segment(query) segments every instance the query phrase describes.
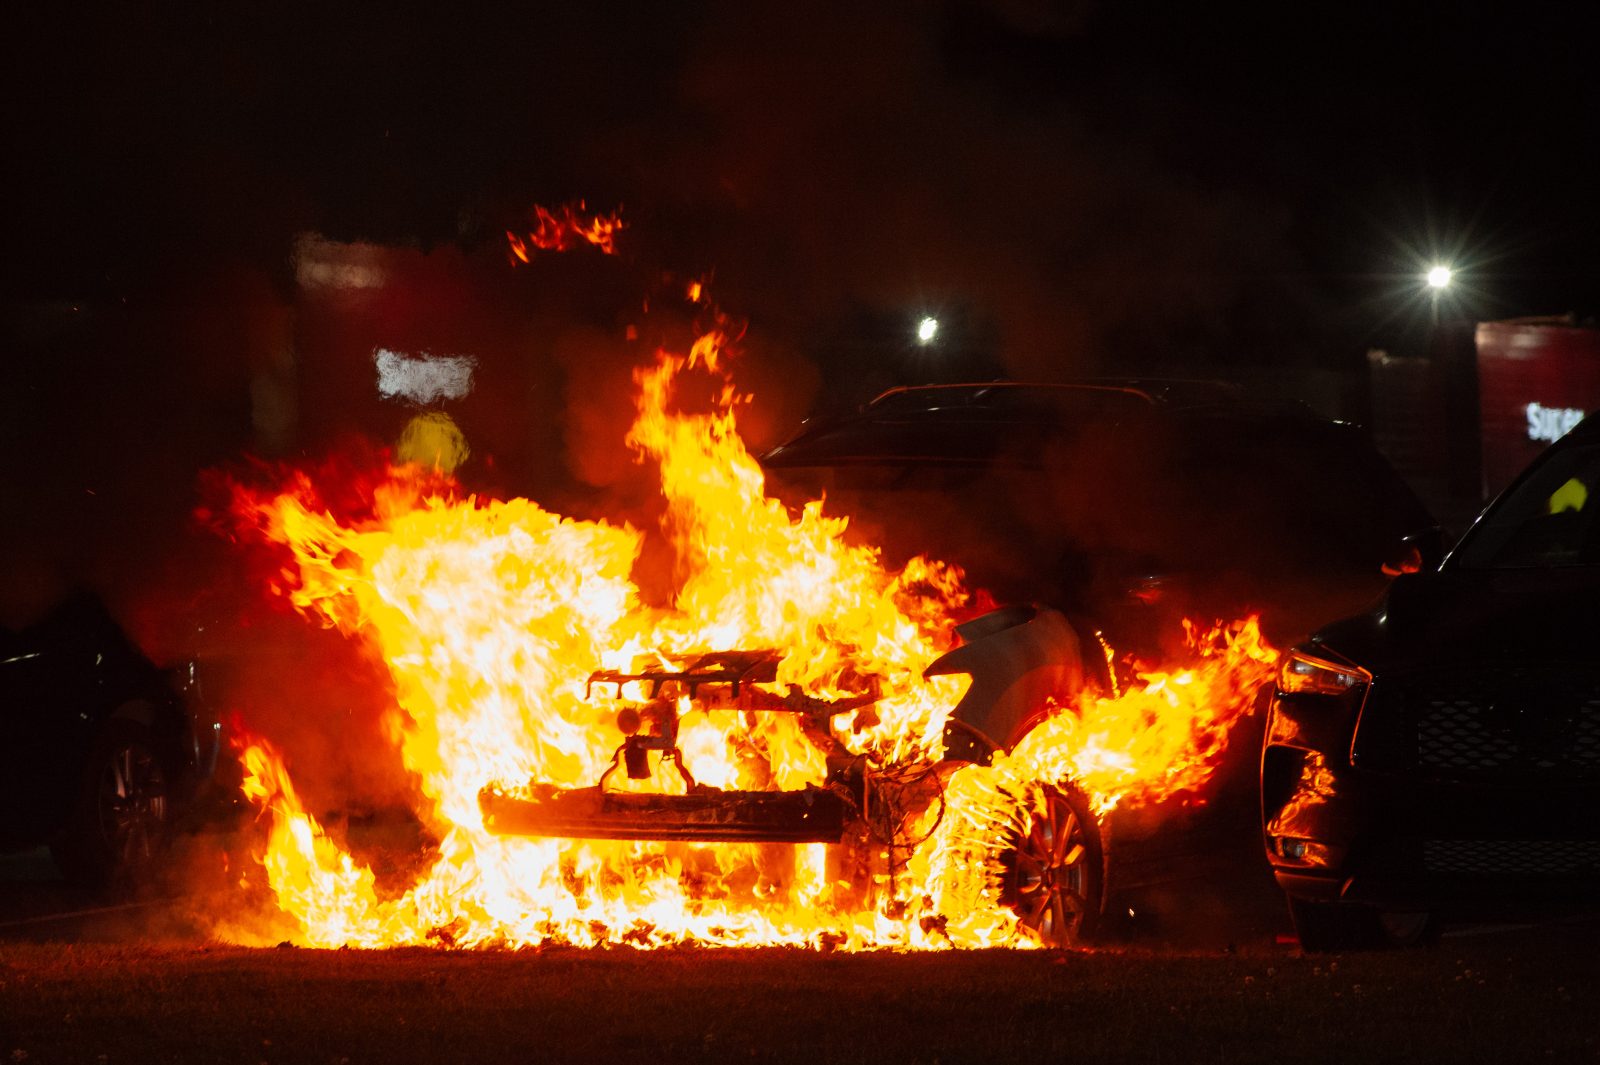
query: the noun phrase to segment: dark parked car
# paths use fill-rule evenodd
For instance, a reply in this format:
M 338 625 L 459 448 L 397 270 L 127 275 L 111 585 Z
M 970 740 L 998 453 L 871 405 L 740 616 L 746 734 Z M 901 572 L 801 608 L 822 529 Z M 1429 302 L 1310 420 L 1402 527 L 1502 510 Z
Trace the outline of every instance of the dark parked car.
M 127 638 L 96 597 L 78 594 L 20 630 L 0 630 L 0 849 L 17 849 L 48 844 L 63 871 L 79 882 L 99 885 L 135 879 L 150 870 L 177 811 L 215 767 L 221 733 L 213 721 L 193 722 L 181 696 L 186 678 L 155 667 Z
M 1384 589 L 1383 567 L 1404 537 L 1432 527 L 1434 521 L 1398 475 L 1354 427 L 1318 418 L 1300 406 L 1252 402 L 1231 386 L 1210 382 L 1100 381 L 1065 385 L 985 383 L 895 389 L 851 416 L 813 423 L 761 459 L 777 495 L 796 503 L 825 494 L 830 513 L 850 515 L 858 536 L 884 547 L 893 564 L 920 553 L 962 564 L 972 586 L 990 593 L 998 603 L 1040 603 L 1062 613 L 1087 648 L 1102 631 L 1118 650 L 1156 659 L 1185 616 L 1206 620 L 1262 612 L 1264 629 L 1282 645 L 1320 621 L 1368 604 Z M 1103 910 L 1112 893 L 1168 881 L 1220 875 L 1251 860 L 1258 803 L 1259 717 L 1240 723 L 1207 802 L 1196 805 L 1183 796 L 1152 807 L 1116 810 L 1103 825 L 1082 818 L 1106 869 L 1085 883 L 1091 909 Z M 1008 747 L 1021 737 L 979 721 L 982 745 Z M 1109 685 L 1102 655 L 1087 652 L 1080 661 L 1090 681 Z
M 1105 631 L 1120 650 L 1150 650 L 1186 616 L 1214 619 L 1261 610 L 1266 631 L 1281 640 L 1297 637 L 1325 619 L 1361 608 L 1384 589 L 1381 566 L 1401 538 L 1435 524 L 1417 498 L 1356 428 L 1317 417 L 1299 405 L 1254 403 L 1230 385 L 1214 382 L 1136 380 L 1058 385 L 991 383 L 901 388 L 885 393 L 856 414 L 813 424 L 761 458 L 774 490 L 795 503 L 825 493 L 829 512 L 848 514 L 864 540 L 883 546 L 893 563 L 920 553 L 962 564 L 971 584 L 1003 602 L 1042 602 L 1068 613 L 1084 632 Z
M 1265 607 L 1281 629 L 1327 604 L 1367 602 L 1383 584 L 1379 566 L 1404 535 L 1432 522 L 1400 480 L 1355 431 L 1295 408 L 1253 406 L 1226 386 L 1188 382 L 1097 383 L 1066 386 L 988 384 L 897 389 L 855 415 L 810 426 L 762 459 L 778 496 L 799 504 L 825 493 L 829 512 L 849 514 L 861 539 L 885 547 L 893 564 L 922 553 L 960 563 L 988 597 L 958 629 L 960 643 L 927 669 L 928 675 L 967 674 L 972 680 L 946 728 L 943 762 L 874 768 L 831 731 L 838 713 L 871 709 L 881 692 L 869 676 L 826 698 L 769 691 L 778 665 L 770 650 L 729 648 L 687 658 L 660 652 L 635 671 L 600 671 L 587 678 L 588 696 L 616 701 L 620 744 L 607 771 L 586 788 L 489 785 L 478 795 L 485 826 L 498 834 L 587 838 L 836 844 L 829 879 L 869 892 L 910 849 L 902 834 L 942 798 L 941 780 L 1024 739 L 1051 695 L 1073 695 L 1087 684 L 1113 687 L 1095 631 L 1149 653 L 1184 613 L 1207 619 Z M 1226 794 L 1116 811 L 1102 823 L 1071 781 L 1045 788 L 1026 825 L 1003 825 L 981 841 L 995 860 L 945 871 L 945 877 L 1001 875 L 1000 896 L 1046 944 L 1068 945 L 1098 924 L 1114 894 L 1163 880 L 1188 879 L 1254 854 L 1259 733 L 1234 739 Z M 824 787 L 749 791 L 702 786 L 690 776 L 677 743 L 682 700 L 750 715 L 791 714 L 827 755 Z M 630 792 L 611 786 L 623 777 L 647 781 L 658 768 L 680 775 L 683 793 Z M 958 898 L 972 885 L 948 881 Z
M 1420 544 L 1408 568 L 1374 609 L 1323 628 L 1285 659 L 1273 698 L 1262 763 L 1261 787 L 1266 849 L 1307 950 L 1420 940 L 1452 912 L 1486 914 L 1600 900 L 1600 418 L 1591 417 L 1554 445 L 1487 509 L 1441 565 L 1437 550 Z

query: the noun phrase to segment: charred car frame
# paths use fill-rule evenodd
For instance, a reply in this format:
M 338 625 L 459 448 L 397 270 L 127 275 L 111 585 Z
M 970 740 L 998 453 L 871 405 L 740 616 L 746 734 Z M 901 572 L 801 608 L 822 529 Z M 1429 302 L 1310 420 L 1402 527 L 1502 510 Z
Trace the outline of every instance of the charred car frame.
M 1084 682 L 1078 637 L 1059 613 L 1032 605 L 997 610 L 957 627 L 962 643 L 929 665 L 927 675 L 969 674 L 972 681 L 946 727 L 944 760 L 879 765 L 841 743 L 834 718 L 848 712 L 868 715 L 879 694 L 870 679 L 862 678 L 859 691 L 838 699 L 817 699 L 795 689 L 775 694 L 777 656 L 767 651 L 700 654 L 671 669 L 595 672 L 587 682 L 589 698 L 616 698 L 616 725 L 624 737 L 600 779 L 591 788 L 563 789 L 537 784 L 522 789 L 486 788 L 478 796 L 486 828 L 500 835 L 728 843 L 824 843 L 837 845 L 833 857 L 845 879 L 864 884 L 876 868 L 893 881 L 900 863 L 932 830 L 910 839 L 928 813 L 943 816 L 943 783 L 961 766 L 984 761 L 1021 739 L 1050 694 L 1074 692 Z M 1082 795 L 1063 785 L 1048 789 L 1022 829 L 994 842 L 1001 878 L 1000 897 L 1045 944 L 1074 943 L 1098 918 L 1103 904 L 1104 858 L 1096 824 Z M 826 781 L 797 790 L 733 791 L 696 782 L 677 743 L 682 699 L 701 709 L 735 710 L 743 715 L 791 714 L 826 759 Z M 616 780 L 648 781 L 663 767 L 677 776 L 684 790 L 673 793 L 619 790 Z

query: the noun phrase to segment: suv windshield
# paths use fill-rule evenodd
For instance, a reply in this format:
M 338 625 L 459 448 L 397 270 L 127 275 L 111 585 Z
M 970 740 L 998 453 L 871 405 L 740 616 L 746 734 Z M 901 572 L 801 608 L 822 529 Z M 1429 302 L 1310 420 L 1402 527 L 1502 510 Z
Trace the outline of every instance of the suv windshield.
M 1256 607 L 1292 582 L 1354 587 L 1367 575 L 1378 580 L 1380 562 L 1402 536 L 1433 524 L 1422 506 L 1368 443 L 1350 428 L 1300 415 L 1238 407 L 1169 411 L 1127 392 L 1063 393 L 1079 407 L 1023 406 L 1019 389 L 1003 396 L 1013 404 L 1003 411 L 966 403 L 955 389 L 911 398 L 942 400 L 947 406 L 912 410 L 870 408 L 861 415 L 810 428 L 763 458 L 776 490 L 792 502 L 825 497 L 829 513 L 849 515 L 853 528 L 898 563 L 920 553 L 960 564 L 972 583 L 1004 601 L 1043 601 L 1077 610 L 1128 597 L 1129 581 L 1182 576 L 1189 590 L 1205 588 Z
M 1600 445 L 1592 444 L 1555 452 L 1480 521 L 1454 557 L 1454 564 L 1469 569 L 1500 569 L 1600 565 Z

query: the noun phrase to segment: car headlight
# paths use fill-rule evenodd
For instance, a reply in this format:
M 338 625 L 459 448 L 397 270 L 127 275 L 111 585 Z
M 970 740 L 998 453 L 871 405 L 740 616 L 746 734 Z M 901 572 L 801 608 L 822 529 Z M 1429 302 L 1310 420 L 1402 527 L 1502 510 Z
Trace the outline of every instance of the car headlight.
M 1278 682 L 1278 690 L 1284 694 L 1317 694 L 1340 695 L 1371 682 L 1373 676 L 1364 669 L 1297 650 L 1286 655 L 1280 667 Z

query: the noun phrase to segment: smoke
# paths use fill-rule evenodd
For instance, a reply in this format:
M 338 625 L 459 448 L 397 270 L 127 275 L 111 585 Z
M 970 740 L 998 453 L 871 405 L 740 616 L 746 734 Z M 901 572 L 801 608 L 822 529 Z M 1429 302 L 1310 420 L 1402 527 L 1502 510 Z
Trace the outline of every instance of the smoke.
M 681 248 L 693 232 L 701 255 L 717 267 L 722 298 L 766 331 L 803 344 L 829 335 L 832 351 L 809 350 L 830 385 L 862 392 L 881 384 L 946 379 L 982 366 L 973 349 L 987 349 L 1012 376 L 1051 379 L 1204 357 L 1227 337 L 1230 312 L 1242 296 L 1239 279 L 1283 264 L 1284 211 L 1207 188 L 1168 162 L 1139 133 L 1098 124 L 1099 101 L 1071 86 L 1015 86 L 987 62 L 952 11 L 921 5 L 839 5 L 822 17 L 799 17 L 793 9 L 733 4 L 716 6 L 674 78 L 679 121 L 673 135 L 649 137 L 637 127 L 597 131 L 589 154 L 637 174 L 644 210 Z M 1001 28 L 1012 38 L 1053 48 L 1069 64 L 1077 19 L 1051 23 L 1005 12 Z M 910 341 L 923 313 L 970 322 L 967 334 L 920 351 Z
M 603 488 L 617 486 L 629 478 L 636 465 L 624 439 L 634 414 L 631 401 L 633 391 L 632 372 L 647 354 L 615 332 L 589 327 L 577 327 L 565 331 L 555 343 L 552 354 L 564 372 L 562 391 L 562 436 L 565 462 L 572 475 L 585 485 Z
M 805 10 L 715 2 L 619 18 L 587 5 L 365 24 L 357 14 L 223 15 L 199 35 L 183 16 L 42 22 L 36 34 L 74 46 L 19 48 L 19 72 L 51 105 L 19 128 L 24 236 L 43 258 L 15 257 L 29 290 L 87 298 L 104 328 L 63 360 L 56 341 L 21 345 L 30 378 L 14 391 L 17 453 L 39 469 L 7 497 L 53 501 L 52 529 L 96 530 L 114 544 L 154 509 L 167 520 L 190 502 L 194 471 L 248 446 L 276 455 L 316 451 L 352 428 L 392 442 L 404 426 L 351 398 L 371 388 L 371 351 L 447 351 L 480 357 L 478 393 L 451 411 L 493 480 L 514 490 L 614 482 L 628 460 L 599 454 L 631 350 L 593 368 L 551 350 L 569 330 L 597 330 L 614 349 L 637 310 L 613 293 L 600 302 L 553 278 L 563 271 L 635 273 L 713 274 L 717 299 L 751 321 L 745 376 L 757 398 L 745 423 L 757 446 L 784 435 L 807 410 L 844 408 L 891 384 L 994 374 L 1047 378 L 1177 363 L 1240 347 L 1241 308 L 1264 305 L 1239 279 L 1283 274 L 1288 211 L 1265 195 L 1219 191 L 1153 134 L 1194 118 L 1171 88 L 1132 92 L 1098 48 L 1094 7 L 1004 0 L 978 5 L 818 5 Z M 581 198 L 628 219 L 615 267 L 550 255 L 509 281 L 493 249 L 533 205 Z M 85 520 L 78 497 L 116 481 L 116 501 Z M 915 346 L 911 333 L 923 313 L 948 323 L 936 344 Z M 119 581 L 128 552 L 97 568 Z M 1295 298 L 1265 301 L 1292 316 Z M 124 159 L 109 179 L 98 159 Z M 84 559 L 63 560 L 69 581 Z
M 221 21 L 214 41 L 124 20 L 64 27 L 63 67 L 37 73 L 62 100 L 52 136 L 16 153 L 50 185 L 47 215 L 75 218 L 70 234 L 28 222 L 57 289 L 90 292 L 95 325 L 70 325 L 73 303 L 38 314 L 60 332 L 24 345 L 19 387 L 8 391 L 7 587 L 25 608 L 76 582 L 101 586 L 152 653 L 177 658 L 193 637 L 179 622 L 246 580 L 185 531 L 198 471 L 247 450 L 295 458 L 319 454 L 351 432 L 393 447 L 412 413 L 381 402 L 385 396 L 445 406 L 471 454 L 460 472 L 471 483 L 650 525 L 653 490 L 625 446 L 634 367 L 692 336 L 697 309 L 665 298 L 659 279 L 712 275 L 715 298 L 751 322 L 736 380 L 754 398 L 739 418 L 753 451 L 786 437 L 809 410 L 845 407 L 889 384 L 994 373 L 1049 379 L 1195 355 L 1225 335 L 1241 274 L 1278 267 L 1286 215 L 1274 206 L 1207 188 L 1133 130 L 1117 129 L 1070 70 L 1093 19 L 1087 10 L 1009 0 L 989 6 L 827 5 L 817 11 L 723 2 L 618 21 L 579 9 L 360 27 L 370 41 L 273 15 L 266 28 Z M 381 732 L 382 677 L 321 632 L 282 656 L 326 665 L 244 670 L 230 699 L 267 723 L 328 794 L 392 794 L 404 782 L 367 752 Z M 497 247 L 511 215 L 576 196 L 623 209 L 629 223 L 615 260 L 580 249 L 510 271 Z M 1004 59 L 1032 49 L 1064 67 L 1016 80 Z M 947 323 L 937 344 L 914 346 L 911 330 L 925 313 Z M 126 158 L 114 185 L 81 159 Z M 264 608 L 243 600 L 220 610 L 241 625 Z M 450 360 L 408 360 L 400 351 L 452 351 Z

